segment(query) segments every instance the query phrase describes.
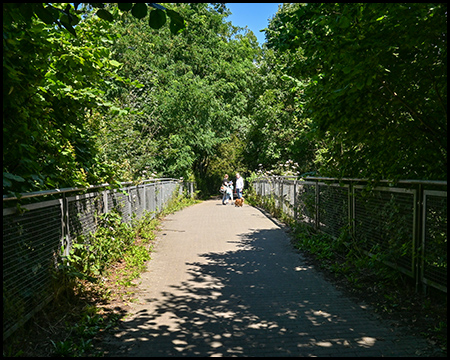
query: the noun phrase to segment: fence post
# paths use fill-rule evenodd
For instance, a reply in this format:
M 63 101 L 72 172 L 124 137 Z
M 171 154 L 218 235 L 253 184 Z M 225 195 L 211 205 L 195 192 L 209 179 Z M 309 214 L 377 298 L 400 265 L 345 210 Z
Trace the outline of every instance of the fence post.
M 424 190 L 422 184 L 418 184 L 417 196 L 417 200 L 415 205 L 416 215 L 415 219 L 416 223 L 415 235 L 413 241 L 413 249 L 412 249 L 414 258 L 413 259 L 415 267 L 414 272 L 414 276 L 416 281 L 415 288 L 416 293 L 418 292 L 421 282 L 423 287 L 422 289 L 424 294 L 426 293 L 427 287 L 421 280 L 422 268 L 423 268 L 424 246 L 425 241 L 423 232 L 426 216 L 424 204 Z
M 356 225 L 355 221 L 356 217 L 356 207 L 355 190 L 353 182 L 350 182 L 349 189 L 350 198 L 349 201 L 349 207 L 351 208 L 350 213 L 350 233 L 353 239 L 355 239 L 356 233 L 356 229 L 355 231 Z
M 109 212 L 108 203 L 108 194 L 109 190 L 106 190 L 106 189 L 102 191 L 103 195 L 103 210 L 104 214 L 108 213 Z
M 276 178 L 277 187 L 276 195 L 276 199 L 275 206 L 278 207 L 280 206 L 280 194 L 281 184 L 281 180 L 280 178 Z
M 349 183 L 348 192 L 348 223 L 350 235 L 353 237 L 353 225 L 354 205 L 353 200 L 352 202 L 353 196 L 353 182 L 351 182 Z
M 69 227 L 69 207 L 67 198 L 65 193 L 63 193 L 62 196 L 61 210 L 62 232 L 62 238 L 61 245 L 65 252 L 59 255 L 65 256 L 69 255 L 71 245 Z
M 279 199 L 280 203 L 279 208 L 280 206 L 282 213 L 284 210 L 284 178 L 280 177 L 279 193 L 280 193 Z
M 315 185 L 316 183 L 315 190 L 315 230 L 317 231 L 319 228 L 319 208 L 320 204 L 319 203 L 319 187 L 318 180 L 315 180 Z
M 297 222 L 297 215 L 298 217 L 297 210 L 297 179 L 295 179 L 294 182 L 294 193 L 293 191 L 294 201 L 293 205 L 294 207 L 294 222 Z
M 146 198 L 146 188 L 147 184 L 145 183 L 142 184 L 143 188 L 143 195 L 142 200 L 143 204 L 142 215 L 144 215 L 147 210 L 146 207 L 147 207 Z

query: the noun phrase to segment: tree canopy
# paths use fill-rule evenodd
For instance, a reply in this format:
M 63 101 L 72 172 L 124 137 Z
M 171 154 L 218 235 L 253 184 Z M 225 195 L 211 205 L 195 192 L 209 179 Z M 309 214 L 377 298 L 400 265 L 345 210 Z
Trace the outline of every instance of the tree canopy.
M 253 61 L 259 50 L 254 34 L 238 35 L 234 40 L 235 30 L 223 21 L 225 15 L 206 4 L 179 5 L 176 9 L 187 21 L 186 31 L 172 38 L 166 29 L 155 31 L 145 23 L 128 16 L 114 30 L 119 38 L 113 46 L 115 60 L 123 64 L 121 71 L 122 76 L 135 79 L 142 84 L 141 88 L 129 91 L 123 88 L 120 94 L 110 94 L 120 105 L 130 107 L 130 112 L 121 116 L 113 116 L 105 121 L 103 140 L 110 143 L 129 132 L 128 140 L 116 148 L 103 146 L 107 152 L 106 157 L 120 163 L 129 162 L 130 175 L 135 177 L 153 173 L 163 176 L 180 176 L 194 179 L 208 187 L 210 174 L 208 164 L 220 155 L 219 146 L 230 141 L 233 135 L 245 136 L 247 120 L 247 102 L 251 96 L 250 89 L 256 70 Z
M 111 59 L 109 50 L 106 46 L 112 39 L 103 20 L 95 17 L 87 17 L 76 26 L 81 30 L 78 37 L 37 19 L 23 19 L 16 11 L 11 22 L 4 20 L 3 61 L 3 179 L 4 191 L 27 191 L 58 187 L 84 185 L 108 179 L 108 168 L 98 161 L 95 141 L 97 124 L 92 112 L 105 112 L 109 107 L 104 95 L 112 80 L 130 82 L 120 77 L 117 72 L 119 64 Z M 57 6 L 66 7 L 62 4 Z
M 304 89 L 306 105 L 304 114 L 312 119 L 312 131 L 317 132 L 317 137 L 324 140 L 323 147 L 320 151 L 320 173 L 335 176 L 389 178 L 446 178 L 447 126 L 447 5 L 426 3 L 406 4 L 381 3 L 355 4 L 308 3 L 304 4 L 286 4 L 271 22 L 268 31 L 268 47 L 287 55 L 285 72 L 301 81 L 309 80 Z
M 71 4 L 3 4 L 3 194 L 100 183 L 136 180 L 153 176 L 183 177 L 196 180 L 204 194 L 216 192 L 224 173 L 240 172 L 246 175 L 261 168 L 279 171 L 291 163 L 297 175 L 313 173 L 323 176 L 381 178 L 446 179 L 447 175 L 447 8 L 445 4 L 335 3 L 284 4 L 271 20 L 266 32 L 267 43 L 261 46 L 252 32 L 235 26 L 226 19 L 230 12 L 224 4 Z

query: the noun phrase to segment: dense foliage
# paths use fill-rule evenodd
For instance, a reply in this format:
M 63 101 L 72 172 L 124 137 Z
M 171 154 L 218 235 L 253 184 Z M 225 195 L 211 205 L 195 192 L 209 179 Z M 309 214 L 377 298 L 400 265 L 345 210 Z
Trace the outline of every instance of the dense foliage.
M 109 95 L 118 102 L 117 106 L 126 106 L 130 108 L 129 112 L 120 116 L 115 115 L 105 119 L 102 137 L 107 158 L 127 165 L 130 176 L 137 178 L 152 173 L 162 176 L 181 176 L 185 178 L 195 178 L 205 191 L 211 182 L 210 164 L 223 154 L 221 148 L 235 136 L 245 138 L 248 113 L 247 103 L 251 97 L 251 87 L 257 69 L 252 62 L 259 50 L 253 34 L 233 36 L 235 31 L 223 21 L 225 15 L 205 4 L 182 5 L 175 8 L 187 21 L 186 31 L 175 37 L 170 35 L 167 29 L 154 31 L 145 23 L 126 16 L 114 29 L 119 38 L 112 47 L 115 59 L 123 64 L 121 75 L 139 81 L 142 87 L 130 91 L 122 86 L 119 92 L 111 91 Z M 228 171 L 235 170 L 232 163 Z M 114 143 L 114 147 L 106 145 Z
M 309 80 L 304 88 L 305 110 L 304 114 L 312 120 L 310 131 L 315 132 L 314 137 L 323 141 L 317 153 L 320 172 L 325 175 L 354 177 L 389 178 L 446 179 L 447 165 L 447 5 L 426 3 L 408 4 L 380 3 L 352 4 L 309 3 L 305 4 L 286 4 L 277 14 L 269 26 L 268 35 L 268 47 L 286 55 L 285 73 L 302 81 Z
M 27 19 L 22 16 L 21 9 L 10 6 L 4 11 L 9 17 L 3 21 L 3 185 L 4 192 L 37 190 L 51 188 L 83 185 L 105 181 L 112 181 L 114 171 L 98 158 L 98 148 L 96 142 L 99 114 L 107 112 L 110 107 L 104 96 L 105 89 L 109 88 L 112 81 L 130 82 L 117 75 L 118 63 L 110 58 L 110 50 L 105 46 L 113 41 L 106 23 L 97 17 L 88 16 L 77 25 L 79 34 L 76 38 L 68 31 L 47 24 L 37 19 Z
M 447 4 L 371 4 L 284 4 L 272 19 L 266 32 L 267 45 L 259 46 L 252 32 L 234 26 L 226 20 L 229 12 L 223 4 L 153 4 L 149 7 L 136 4 L 79 6 L 51 4 L 3 4 L 3 194 L 145 178 L 156 176 L 194 178 L 205 193 L 216 192 L 223 174 L 238 171 L 246 175 L 257 169 L 279 169 L 292 163 L 296 174 L 315 173 L 319 175 L 343 177 L 446 179 L 447 134 Z

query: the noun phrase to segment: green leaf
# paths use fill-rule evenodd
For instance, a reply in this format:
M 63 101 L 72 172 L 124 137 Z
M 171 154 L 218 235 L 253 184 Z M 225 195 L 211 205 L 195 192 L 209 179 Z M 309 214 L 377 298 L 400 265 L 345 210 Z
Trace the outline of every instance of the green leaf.
M 155 9 L 150 12 L 149 21 L 149 26 L 154 29 L 158 29 L 162 27 L 166 22 L 166 15 L 164 11 L 159 9 Z
M 144 3 L 136 3 L 133 7 L 131 12 L 134 17 L 140 19 L 144 18 L 147 14 L 148 8 L 147 10 L 147 5 Z
M 3 177 L 6 178 L 16 181 L 20 182 L 24 182 L 25 180 L 25 179 L 17 175 L 12 174 L 5 172 L 3 172 Z
M 110 64 L 115 67 L 118 67 L 122 65 L 121 63 L 115 60 L 110 60 Z
M 3 187 L 5 188 L 10 187 L 12 186 L 12 182 L 7 179 L 3 178 Z
M 113 21 L 113 17 L 111 13 L 108 11 L 103 9 L 99 9 L 96 14 L 100 18 L 105 20 L 111 22 Z
M 75 30 L 70 24 L 63 22 L 60 23 L 70 32 L 70 33 L 76 37 L 77 36 Z
M 70 21 L 70 25 L 77 25 L 79 23 L 80 19 L 80 18 L 75 15 L 68 13 L 68 16 Z
M 33 15 L 33 6 L 29 6 L 32 4 L 18 4 L 20 11 L 21 14 L 28 23 L 31 19 Z
M 343 70 L 344 74 L 348 74 L 353 70 L 353 66 L 346 66 Z
M 133 3 L 118 3 L 118 8 L 122 11 L 128 11 L 132 9 L 133 5 Z
M 41 3 L 34 5 L 35 9 L 35 13 L 38 17 L 41 20 L 48 25 L 50 25 L 54 23 L 56 19 L 52 16 L 52 13 L 47 9 L 49 8 L 44 8 Z
M 171 10 L 166 10 L 167 14 L 171 19 L 170 26 L 170 30 L 172 34 L 177 34 L 181 32 L 185 27 L 184 19 L 176 12 Z
M 61 25 L 65 27 L 70 33 L 76 37 L 76 33 L 72 25 L 76 25 L 79 21 L 78 17 L 74 16 L 69 12 L 70 6 L 71 5 L 67 5 L 66 9 L 62 14 L 60 20 Z
M 349 27 L 351 25 L 350 21 L 347 17 L 343 16 L 340 19 L 339 24 L 340 28 L 344 29 Z

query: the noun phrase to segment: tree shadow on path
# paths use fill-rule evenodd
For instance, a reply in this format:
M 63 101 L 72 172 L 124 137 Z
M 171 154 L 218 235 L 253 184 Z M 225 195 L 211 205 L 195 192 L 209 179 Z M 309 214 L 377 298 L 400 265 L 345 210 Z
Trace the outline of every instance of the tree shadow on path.
M 114 338 L 104 342 L 102 346 L 106 356 L 415 356 L 417 348 L 425 345 L 374 318 L 368 310 L 346 298 L 310 266 L 304 265 L 300 255 L 293 251 L 283 230 L 279 229 L 253 231 L 239 236 L 235 251 L 205 253 L 200 256 L 203 261 L 188 263 L 189 279 L 177 285 L 171 285 L 171 291 L 163 292 L 156 297 L 143 299 L 149 304 L 148 309 L 140 311 L 130 320 L 125 322 Z

